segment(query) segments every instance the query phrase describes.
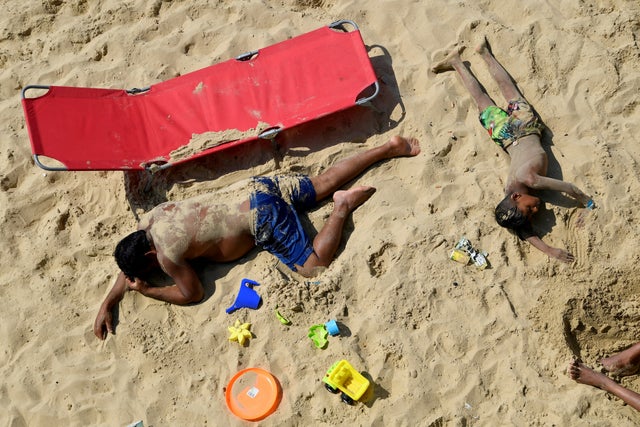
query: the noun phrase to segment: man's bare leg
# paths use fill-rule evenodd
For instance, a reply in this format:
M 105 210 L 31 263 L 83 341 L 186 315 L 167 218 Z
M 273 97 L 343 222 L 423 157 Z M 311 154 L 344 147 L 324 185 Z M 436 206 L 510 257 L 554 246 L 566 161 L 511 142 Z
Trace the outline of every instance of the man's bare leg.
M 615 376 L 626 376 L 636 374 L 640 367 L 640 343 L 637 343 L 627 349 L 609 357 L 601 359 L 600 362 L 607 371 L 608 372 Z
M 493 55 L 488 45 L 486 38 L 484 38 L 482 42 L 476 48 L 476 52 L 480 54 L 480 55 L 486 63 L 490 73 L 498 85 L 501 92 L 505 99 L 509 101 L 522 96 L 520 92 L 509 75 L 506 71 Z
M 616 396 L 635 409 L 640 411 L 640 394 L 626 388 L 616 382 L 607 376 L 590 368 L 577 360 L 573 360 L 569 365 L 567 369 L 568 375 L 574 380 L 579 383 L 588 385 L 599 388 Z
M 479 82 L 463 62 L 460 55 L 464 50 L 465 46 L 460 46 L 449 53 L 445 59 L 435 65 L 430 69 L 435 73 L 439 73 L 454 70 L 458 73 L 465 87 L 474 99 L 478 107 L 479 111 L 483 111 L 487 107 L 495 104 L 491 98 L 485 93 Z
M 348 216 L 359 206 L 365 202 L 375 193 L 376 189 L 372 187 L 364 186 L 360 186 L 344 191 L 339 191 L 335 192 L 333 197 L 334 203 L 334 208 L 327 221 L 315 238 L 313 242 L 314 251 L 310 256 L 302 267 L 297 268 L 298 272 L 305 276 L 313 276 L 315 267 L 327 267 L 332 261 L 340 242 L 345 222 Z
M 370 166 L 380 161 L 394 157 L 415 156 L 420 153 L 419 141 L 414 138 L 406 138 L 399 136 L 394 136 L 387 142 L 380 146 L 352 156 L 337 163 L 318 176 L 310 178 L 316 192 L 316 201 L 320 201 L 333 194 L 334 208 L 327 221 L 315 238 L 313 242 L 314 253 L 312 253 L 303 266 L 297 266 L 298 272 L 305 276 L 310 276 L 314 274 L 314 268 L 328 266 L 331 262 L 340 243 L 345 222 L 348 216 L 359 206 L 371 197 L 376 190 L 372 187 L 362 186 L 343 191 L 336 191 L 345 184 L 352 180 Z
M 405 156 L 414 156 L 420 153 L 419 141 L 414 138 L 406 138 L 399 136 L 394 136 L 386 143 L 380 146 L 352 156 L 339 162 L 322 173 L 315 177 L 310 178 L 316 192 L 316 201 L 322 200 L 330 196 L 337 190 L 357 176 L 370 166 L 380 161 L 391 158 Z

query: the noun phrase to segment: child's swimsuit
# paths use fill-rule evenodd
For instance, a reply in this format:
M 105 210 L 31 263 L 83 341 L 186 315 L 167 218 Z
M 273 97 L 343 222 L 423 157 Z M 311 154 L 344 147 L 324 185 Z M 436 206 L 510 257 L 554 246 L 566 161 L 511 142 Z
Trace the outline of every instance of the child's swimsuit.
M 543 126 L 538 117 L 524 98 L 519 98 L 510 101 L 506 111 L 496 106 L 489 106 L 480 113 L 479 118 L 480 122 L 490 135 L 494 142 L 505 150 L 512 144 L 517 144 L 518 139 L 531 134 L 541 135 Z
M 253 190 L 250 197 L 250 209 L 255 212 L 255 219 L 253 232 L 256 244 L 273 254 L 294 271 L 297 271 L 295 265 L 303 265 L 313 251 L 313 247 L 298 218 L 297 209 L 308 210 L 316 205 L 316 192 L 309 178 L 303 175 L 290 175 L 292 176 L 252 177 L 252 184 Z

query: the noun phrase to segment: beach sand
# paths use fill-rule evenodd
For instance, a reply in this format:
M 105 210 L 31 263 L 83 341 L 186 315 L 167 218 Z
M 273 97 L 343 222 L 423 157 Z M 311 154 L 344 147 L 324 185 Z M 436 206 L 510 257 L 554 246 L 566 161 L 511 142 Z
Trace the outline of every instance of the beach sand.
M 247 426 L 228 411 L 223 394 L 228 381 L 240 369 L 260 366 L 276 375 L 284 391 L 278 410 L 258 424 L 266 426 L 353 426 L 638 425 L 640 418 L 634 410 L 597 389 L 575 383 L 564 374 L 572 356 L 598 368 L 598 359 L 640 340 L 639 222 L 640 160 L 638 94 L 640 87 L 640 6 L 634 1 L 541 1 L 381 1 L 287 0 L 277 1 L 25 0 L 5 2 L 0 23 L 0 205 L 1 216 L 0 323 L 0 424 L 10 426 L 123 426 L 140 419 L 147 426 Z M 147 193 L 139 174 L 116 172 L 46 172 L 33 164 L 19 93 L 29 83 L 129 89 L 153 84 L 315 29 L 338 19 L 352 19 L 360 28 L 382 87 L 375 111 L 359 107 L 292 130 L 282 137 L 279 170 L 268 146 L 257 144 L 228 151 L 158 175 Z M 279 267 L 271 254 L 255 250 L 234 264 L 200 266 L 207 296 L 204 302 L 183 308 L 128 293 L 120 306 L 117 334 L 102 342 L 93 335 L 93 320 L 118 271 L 111 252 L 119 239 L 136 228 L 136 215 L 165 200 L 179 200 L 255 175 L 294 171 L 314 174 L 349 155 L 380 144 L 395 134 L 414 135 L 422 142 L 418 157 L 390 160 L 368 169 L 353 184 L 377 186 L 378 192 L 350 218 L 335 262 L 317 278 L 305 280 Z M 598 208 L 589 212 L 565 196 L 542 194 L 547 202 L 535 225 L 547 243 L 574 252 L 577 261 L 569 265 L 553 261 L 495 224 L 492 209 L 502 197 L 508 160 L 478 123 L 476 107 L 455 73 L 433 74 L 429 68 L 457 43 L 470 47 L 462 55 L 499 105 L 504 103 L 474 47 L 486 35 L 495 54 L 548 126 L 543 142 L 550 155 L 549 175 L 566 179 L 593 196 Z M 345 358 L 373 382 L 366 402 L 349 407 L 324 389 L 321 379 L 332 362 Z M 450 261 L 448 255 L 462 235 L 487 253 L 492 267 L 482 271 Z M 244 277 L 261 283 L 262 307 L 226 314 Z M 306 337 L 309 326 L 337 318 L 343 329 L 322 351 Z M 251 323 L 254 336 L 246 348 L 228 340 L 228 327 L 238 320 Z M 319 228 L 332 208 L 330 202 L 309 213 L 309 225 Z M 628 377 L 622 383 L 640 392 L 640 378 Z M 277 322 L 274 307 L 293 322 L 289 327 Z

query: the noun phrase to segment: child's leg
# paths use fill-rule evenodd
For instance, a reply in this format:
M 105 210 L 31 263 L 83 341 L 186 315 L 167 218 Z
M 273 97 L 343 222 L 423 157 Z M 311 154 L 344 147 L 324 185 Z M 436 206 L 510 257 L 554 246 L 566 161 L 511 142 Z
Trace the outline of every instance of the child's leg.
M 502 94 L 507 101 L 522 97 L 522 96 L 514 82 L 506 71 L 493 55 L 487 43 L 486 39 L 483 39 L 483 42 L 475 49 L 481 56 L 487 64 L 489 72 L 497 83 Z
M 616 396 L 635 409 L 640 411 L 640 395 L 634 391 L 626 388 L 605 375 L 592 369 L 578 361 L 573 361 L 569 366 L 567 370 L 570 377 L 577 382 L 599 388 Z
M 442 61 L 436 64 L 432 67 L 432 71 L 436 73 L 452 70 L 457 71 L 465 87 L 474 99 L 478 107 L 481 112 L 489 106 L 495 105 L 491 98 L 485 93 L 477 79 L 475 77 L 465 65 L 461 59 L 460 54 L 464 49 L 464 47 L 460 47 L 449 53 L 447 57 Z
M 386 143 L 380 146 L 352 156 L 336 164 L 317 176 L 310 178 L 316 192 L 316 201 L 322 200 L 328 197 L 345 184 L 353 179 L 370 166 L 382 160 L 395 157 L 406 156 L 415 156 L 420 152 L 419 141 L 414 138 L 405 138 L 398 136 L 394 136 Z

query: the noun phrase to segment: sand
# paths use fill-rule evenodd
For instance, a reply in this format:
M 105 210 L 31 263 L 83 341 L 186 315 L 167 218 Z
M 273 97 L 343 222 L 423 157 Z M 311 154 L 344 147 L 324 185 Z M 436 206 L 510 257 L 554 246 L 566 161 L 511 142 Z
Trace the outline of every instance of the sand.
M 577 355 L 590 365 L 640 339 L 639 221 L 640 161 L 638 94 L 640 88 L 639 7 L 636 1 L 614 0 L 548 2 L 543 0 L 431 1 L 270 1 L 29 0 L 4 2 L 0 25 L 0 211 L 1 215 L 0 324 L 0 424 L 12 426 L 123 426 L 140 419 L 147 426 L 247 426 L 226 409 L 224 387 L 239 369 L 256 366 L 271 371 L 282 384 L 283 398 L 276 412 L 258 424 L 266 426 L 356 425 L 360 426 L 637 425 L 639 414 L 599 390 L 573 382 L 564 374 L 568 361 Z M 157 175 L 147 193 L 140 174 L 116 172 L 45 172 L 33 164 L 18 92 L 28 83 L 118 88 L 142 87 L 216 63 L 345 18 L 354 20 L 360 27 L 382 87 L 375 111 L 359 107 L 282 134 L 277 157 L 266 143 L 235 149 Z M 234 264 L 200 266 L 207 293 L 204 302 L 188 307 L 173 306 L 129 292 L 120 306 L 117 334 L 101 342 L 92 333 L 93 320 L 118 271 L 111 252 L 119 239 L 136 228 L 136 216 L 165 200 L 177 200 L 225 186 L 252 175 L 294 171 L 315 174 L 346 156 L 380 144 L 396 133 L 420 138 L 423 152 L 415 158 L 391 160 L 366 170 L 354 184 L 377 186 L 377 193 L 351 217 L 335 262 L 315 279 L 305 280 L 280 268 L 270 254 L 255 250 Z M 546 209 L 535 224 L 546 242 L 575 253 L 575 264 L 555 262 L 499 227 L 492 218 L 493 207 L 501 198 L 508 160 L 479 125 L 475 106 L 454 73 L 435 75 L 429 69 L 457 42 L 473 47 L 484 37 L 548 126 L 544 141 L 550 156 L 550 174 L 570 181 L 594 197 L 598 208 L 588 213 L 566 197 L 545 193 Z M 322 387 L 321 377 L 332 362 L 345 358 L 373 382 L 368 401 L 349 408 Z M 463 235 L 487 254 L 492 267 L 482 271 L 448 260 L 449 252 Z M 226 314 L 244 277 L 260 282 L 261 308 Z M 317 350 L 306 336 L 309 326 L 337 318 L 344 332 Z M 495 99 L 502 101 L 479 56 L 469 49 L 462 55 Z M 228 341 L 228 329 L 235 321 L 250 322 L 254 336 L 246 347 Z M 309 225 L 319 228 L 332 208 L 330 202 L 309 213 Z M 622 383 L 640 391 L 640 379 L 631 376 Z M 283 326 L 274 315 L 275 307 L 293 323 Z

